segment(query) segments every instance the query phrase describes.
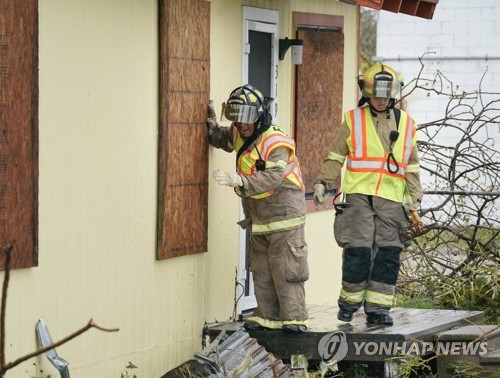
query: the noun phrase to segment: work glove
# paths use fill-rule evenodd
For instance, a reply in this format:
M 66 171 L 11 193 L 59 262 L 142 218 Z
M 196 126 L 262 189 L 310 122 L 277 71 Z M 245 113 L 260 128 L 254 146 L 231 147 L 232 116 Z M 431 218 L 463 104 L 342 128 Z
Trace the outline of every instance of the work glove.
M 208 129 L 208 133 L 209 137 L 213 135 L 215 130 L 220 127 L 217 121 L 217 116 L 214 109 L 213 102 L 214 101 L 210 100 L 208 106 L 208 111 L 209 117 L 206 122 L 207 127 Z
M 213 172 L 213 176 L 218 183 L 220 185 L 224 185 L 232 187 L 239 187 L 243 186 L 243 183 L 241 177 L 237 174 L 231 174 L 227 172 L 219 170 L 217 170 Z
M 318 183 L 314 185 L 314 193 L 313 197 L 316 210 L 319 210 L 320 205 L 325 208 L 328 208 L 325 203 L 324 203 L 327 198 L 327 196 L 325 196 L 326 189 L 325 185 L 321 183 Z
M 419 212 L 421 207 L 421 200 L 417 200 L 417 201 L 410 203 L 408 203 L 405 205 L 408 211 L 409 210 L 411 212 Z

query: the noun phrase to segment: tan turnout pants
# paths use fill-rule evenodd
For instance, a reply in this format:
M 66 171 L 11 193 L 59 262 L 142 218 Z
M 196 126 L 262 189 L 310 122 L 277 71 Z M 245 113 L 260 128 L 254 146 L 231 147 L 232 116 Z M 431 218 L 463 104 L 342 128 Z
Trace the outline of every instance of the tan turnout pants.
M 254 288 L 258 307 L 253 315 L 275 320 L 306 320 L 308 316 L 305 300 L 304 282 L 308 279 L 309 273 L 307 259 L 308 250 L 304 235 L 304 225 L 298 228 L 290 230 L 258 235 L 251 234 L 250 239 L 249 252 L 251 268 L 253 273 Z
M 364 309 L 367 314 L 387 314 L 393 302 L 400 265 L 400 253 L 404 247 L 399 239 L 398 230 L 408 225 L 401 203 L 377 197 L 358 194 L 350 194 L 346 196 L 346 200 L 351 206 L 344 210 L 344 214 L 336 216 L 335 225 L 335 237 L 338 243 L 343 249 L 342 289 L 338 303 L 340 308 L 355 312 L 364 302 Z

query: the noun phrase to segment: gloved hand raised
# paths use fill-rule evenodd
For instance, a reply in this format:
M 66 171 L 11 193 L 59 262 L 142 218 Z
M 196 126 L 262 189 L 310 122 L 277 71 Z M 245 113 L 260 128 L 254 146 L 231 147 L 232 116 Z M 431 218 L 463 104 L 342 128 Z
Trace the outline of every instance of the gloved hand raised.
M 219 170 L 215 170 L 212 175 L 219 184 L 220 185 L 224 185 L 232 187 L 236 187 L 243 186 L 243 183 L 241 177 L 237 174 L 231 174 L 227 172 Z
M 319 210 L 319 205 L 320 205 L 325 208 L 328 208 L 325 203 L 324 203 L 327 198 L 327 196 L 325 196 L 326 189 L 325 185 L 321 183 L 318 183 L 314 185 L 314 193 L 313 197 L 316 210 Z
M 211 136 L 218 127 L 220 127 L 217 121 L 217 117 L 214 109 L 213 102 L 214 101 L 210 100 L 208 106 L 208 111 L 209 117 L 206 122 L 209 136 Z

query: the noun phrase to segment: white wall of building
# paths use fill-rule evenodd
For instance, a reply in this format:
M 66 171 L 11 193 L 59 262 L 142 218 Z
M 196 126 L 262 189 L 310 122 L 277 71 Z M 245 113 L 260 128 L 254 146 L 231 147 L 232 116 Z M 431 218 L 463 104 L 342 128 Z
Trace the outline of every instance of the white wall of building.
M 492 96 L 486 96 L 487 100 L 500 100 L 500 2 L 495 0 L 455 0 L 451 1 L 441 0 L 438 5 L 432 20 L 384 11 L 378 12 L 377 47 L 375 60 L 387 63 L 401 74 L 407 84 L 417 77 L 422 67 L 419 57 L 425 65 L 420 77 L 433 79 L 438 69 L 451 83 L 444 83 L 443 89 L 447 92 L 453 89 L 455 93 L 472 92 L 480 89 L 484 92 L 497 92 Z M 407 110 L 419 124 L 435 121 L 443 117 L 449 101 L 448 97 L 422 92 L 408 96 Z M 485 131 L 493 139 L 498 151 L 500 144 L 500 127 L 492 122 Z M 446 145 L 453 144 L 457 136 L 452 132 L 447 132 L 438 140 Z

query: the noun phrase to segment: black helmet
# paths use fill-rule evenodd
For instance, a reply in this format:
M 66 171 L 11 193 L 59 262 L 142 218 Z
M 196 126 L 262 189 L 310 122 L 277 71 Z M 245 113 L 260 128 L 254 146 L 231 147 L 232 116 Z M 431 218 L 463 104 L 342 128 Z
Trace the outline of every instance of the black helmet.
M 222 119 L 226 119 L 233 122 L 250 123 L 255 123 L 259 121 L 264 124 L 271 123 L 271 117 L 268 109 L 270 101 L 264 97 L 260 91 L 250 84 L 245 85 L 237 88 L 232 91 L 226 103 L 223 103 L 222 112 Z

